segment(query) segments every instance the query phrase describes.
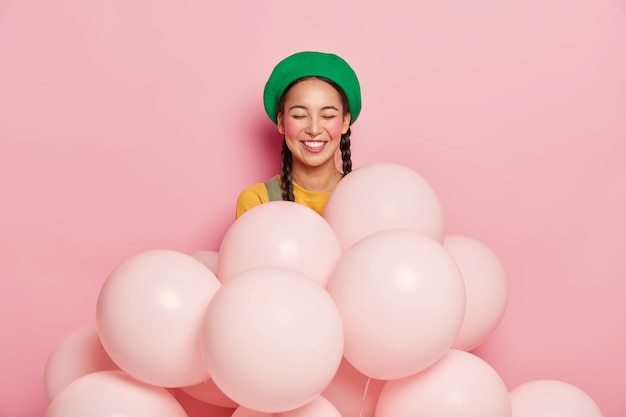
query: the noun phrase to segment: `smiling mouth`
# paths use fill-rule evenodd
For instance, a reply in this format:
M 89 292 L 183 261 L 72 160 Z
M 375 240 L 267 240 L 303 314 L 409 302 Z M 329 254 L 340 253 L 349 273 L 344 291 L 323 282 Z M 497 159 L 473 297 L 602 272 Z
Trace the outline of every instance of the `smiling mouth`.
M 303 143 L 306 147 L 314 149 L 318 149 L 322 148 L 325 144 L 325 142 L 321 141 L 304 141 Z

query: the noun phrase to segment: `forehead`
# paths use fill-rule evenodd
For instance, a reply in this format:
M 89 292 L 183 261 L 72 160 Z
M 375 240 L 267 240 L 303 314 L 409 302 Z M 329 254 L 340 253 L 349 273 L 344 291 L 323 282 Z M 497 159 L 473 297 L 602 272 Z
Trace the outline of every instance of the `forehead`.
M 342 107 L 341 95 L 333 86 L 326 82 L 317 78 L 310 78 L 301 81 L 292 86 L 286 96 L 286 104 L 294 105 L 295 104 L 308 104 L 333 105 L 338 108 Z

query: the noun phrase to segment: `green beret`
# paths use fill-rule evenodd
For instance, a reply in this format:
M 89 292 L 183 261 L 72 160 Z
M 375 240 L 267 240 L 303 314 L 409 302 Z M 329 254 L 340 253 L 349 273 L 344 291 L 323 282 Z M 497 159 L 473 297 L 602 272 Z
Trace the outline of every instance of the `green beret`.
M 351 125 L 357 119 L 361 110 L 361 98 L 359 81 L 354 71 L 345 60 L 336 55 L 327 53 L 306 51 L 294 54 L 284 59 L 275 66 L 265 86 L 264 93 L 264 104 L 266 113 L 273 122 L 277 124 L 277 108 L 280 97 L 289 85 L 300 78 L 311 76 L 324 77 L 334 82 L 342 88 L 347 97 L 351 118 Z

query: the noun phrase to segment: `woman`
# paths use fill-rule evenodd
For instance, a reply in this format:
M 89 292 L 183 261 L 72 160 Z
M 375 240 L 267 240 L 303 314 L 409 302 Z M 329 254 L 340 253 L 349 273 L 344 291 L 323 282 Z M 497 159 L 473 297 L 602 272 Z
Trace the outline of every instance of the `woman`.
M 361 109 L 360 85 L 355 72 L 343 59 L 333 54 L 306 51 L 294 54 L 281 61 L 273 70 L 264 88 L 264 103 L 266 112 L 283 136 L 281 173 L 264 183 L 255 184 L 242 191 L 237 200 L 237 217 L 256 205 L 275 200 L 294 201 L 309 207 L 322 215 L 328 198 L 341 178 L 352 170 L 350 146 L 350 127 L 357 119 Z M 337 169 L 334 159 L 337 148 L 342 152 L 342 171 Z

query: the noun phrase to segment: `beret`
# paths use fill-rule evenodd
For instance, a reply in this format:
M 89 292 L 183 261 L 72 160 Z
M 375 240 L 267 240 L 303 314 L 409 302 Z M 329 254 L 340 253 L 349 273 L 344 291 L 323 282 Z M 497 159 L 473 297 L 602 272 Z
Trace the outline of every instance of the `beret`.
M 273 122 L 277 124 L 277 107 L 281 96 L 288 86 L 300 78 L 312 76 L 324 77 L 334 82 L 343 90 L 347 97 L 351 118 L 350 125 L 357 119 L 361 110 L 361 98 L 360 85 L 355 72 L 345 60 L 334 54 L 319 52 L 306 51 L 296 53 L 287 57 L 278 63 L 273 70 L 264 88 L 264 104 L 267 115 Z

